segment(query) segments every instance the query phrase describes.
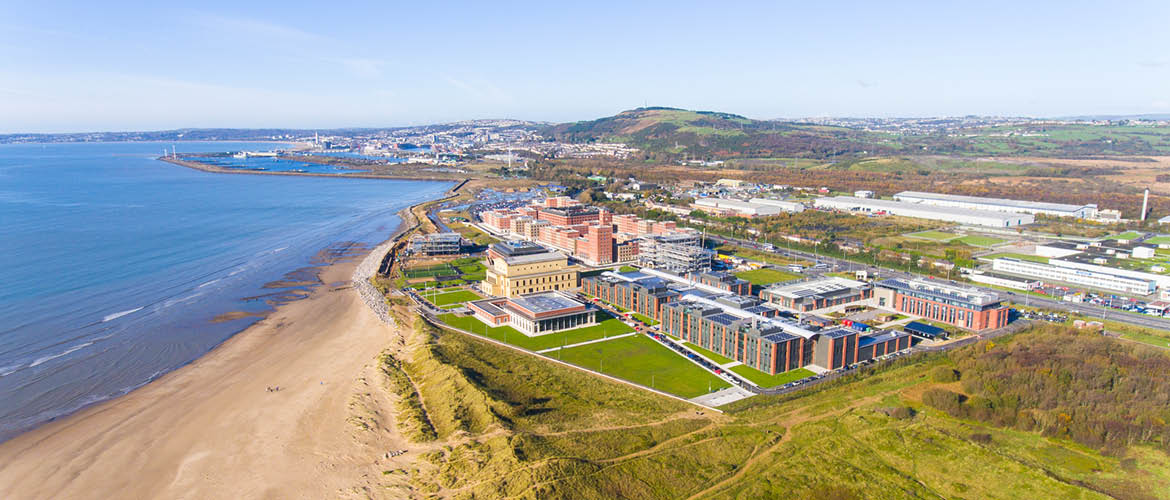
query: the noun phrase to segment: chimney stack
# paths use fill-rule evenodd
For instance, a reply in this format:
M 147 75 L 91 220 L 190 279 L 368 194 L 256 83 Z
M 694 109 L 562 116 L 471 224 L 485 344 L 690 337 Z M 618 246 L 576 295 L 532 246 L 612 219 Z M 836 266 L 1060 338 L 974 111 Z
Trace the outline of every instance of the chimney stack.
M 1140 219 L 1143 223 L 1147 219 L 1148 211 L 1149 187 L 1144 190 L 1143 202 Z

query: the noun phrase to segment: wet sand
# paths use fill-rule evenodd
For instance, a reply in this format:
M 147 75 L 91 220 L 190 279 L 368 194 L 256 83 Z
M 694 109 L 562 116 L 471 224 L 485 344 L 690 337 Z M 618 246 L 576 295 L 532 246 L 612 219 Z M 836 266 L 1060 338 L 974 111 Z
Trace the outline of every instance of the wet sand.
M 403 466 L 384 454 L 406 446 L 389 421 L 389 404 L 380 388 L 375 357 L 399 335 L 372 311 L 352 287 L 317 286 L 308 298 L 280 305 L 274 312 L 196 361 L 122 397 L 96 405 L 0 444 L 0 498 L 333 498 L 377 494 L 376 480 L 384 470 Z M 323 267 L 320 278 L 323 283 L 348 283 L 358 263 L 352 260 Z M 365 419 L 365 427 L 354 424 L 355 413 Z

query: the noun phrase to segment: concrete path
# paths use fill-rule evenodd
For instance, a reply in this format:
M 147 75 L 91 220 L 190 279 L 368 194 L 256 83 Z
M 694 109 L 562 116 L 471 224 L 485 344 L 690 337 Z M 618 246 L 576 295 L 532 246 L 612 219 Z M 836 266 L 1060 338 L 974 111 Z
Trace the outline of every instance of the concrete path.
M 753 393 L 740 387 L 733 386 L 715 392 L 690 399 L 690 401 L 706 406 L 713 407 L 717 407 L 750 397 L 754 395 Z
M 563 348 L 570 348 L 601 342 L 637 335 L 639 332 L 631 332 L 629 333 L 611 336 L 604 338 L 587 341 L 563 346 Z M 560 345 L 549 349 L 541 350 L 536 352 L 541 354 L 555 351 L 562 348 Z
M 735 366 L 741 365 L 744 363 L 736 361 L 734 361 L 729 363 L 725 364 L 719 366 L 724 369 L 728 369 Z

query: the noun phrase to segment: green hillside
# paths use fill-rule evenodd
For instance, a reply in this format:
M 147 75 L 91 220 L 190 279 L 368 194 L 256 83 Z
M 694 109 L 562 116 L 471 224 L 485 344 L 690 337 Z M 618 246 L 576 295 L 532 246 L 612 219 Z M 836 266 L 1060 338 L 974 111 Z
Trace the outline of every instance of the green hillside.
M 880 144 L 881 138 L 872 133 L 844 128 L 751 119 L 730 113 L 686 110 L 660 107 L 649 107 L 625 111 L 613 116 L 593 120 L 555 125 L 546 130 L 545 134 L 567 142 L 622 142 L 648 152 L 686 154 L 695 157 L 756 157 L 796 155 L 807 157 L 826 157 L 851 153 L 893 153 L 897 148 Z

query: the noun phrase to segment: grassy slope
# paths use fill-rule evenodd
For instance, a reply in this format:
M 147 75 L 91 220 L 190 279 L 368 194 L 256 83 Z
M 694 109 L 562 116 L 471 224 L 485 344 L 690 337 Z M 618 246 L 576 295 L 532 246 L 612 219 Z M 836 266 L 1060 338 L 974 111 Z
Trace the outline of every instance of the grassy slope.
M 955 419 L 922 406 L 919 395 L 933 384 L 926 374 L 944 358 L 919 358 L 855 380 L 846 380 L 794 396 L 755 397 L 733 404 L 726 415 L 698 414 L 692 407 L 450 332 L 415 339 L 423 353 L 405 367 L 426 406 L 425 419 L 435 427 L 439 446 L 419 457 L 406 482 L 386 491 L 396 497 L 436 494 L 456 498 L 772 498 L 1051 498 L 1156 498 L 1170 495 L 1170 458 L 1163 452 L 1138 446 L 1123 457 L 1107 457 L 1069 442 Z M 919 410 L 914 417 L 899 420 L 874 410 L 904 404 Z M 972 440 L 972 434 L 987 434 L 990 440 Z
M 814 373 L 804 368 L 800 368 L 772 375 L 762 372 L 746 365 L 739 365 L 729 369 L 752 382 L 762 387 L 766 388 L 779 386 L 794 381 L 809 377 L 814 375 Z

